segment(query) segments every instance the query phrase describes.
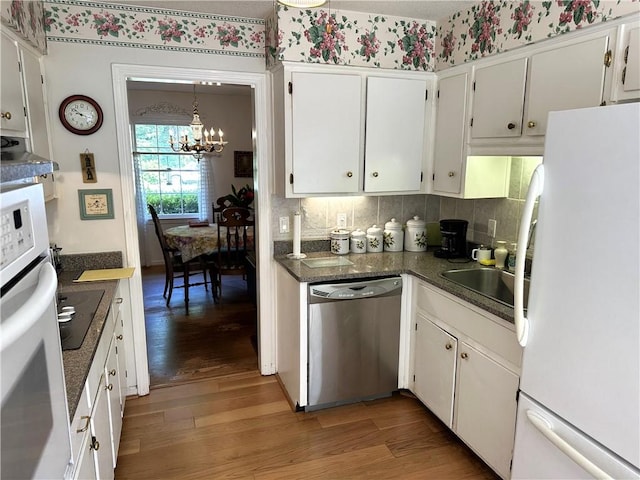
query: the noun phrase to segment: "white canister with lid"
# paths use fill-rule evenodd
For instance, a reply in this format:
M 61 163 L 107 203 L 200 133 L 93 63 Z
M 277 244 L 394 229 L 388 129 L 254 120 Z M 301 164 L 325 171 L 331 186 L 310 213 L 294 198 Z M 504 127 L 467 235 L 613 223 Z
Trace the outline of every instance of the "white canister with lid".
M 349 253 L 349 230 L 338 229 L 331 231 L 330 236 L 331 252 L 335 254 L 342 255 Z
M 404 233 L 402 229 L 402 225 L 393 218 L 385 224 L 385 228 L 383 233 L 384 251 L 395 252 L 401 252 L 403 249 L 404 237 Z
M 375 225 L 371 226 L 373 227 L 368 228 L 366 233 L 367 243 L 367 252 L 376 253 L 383 252 L 383 229 Z
M 355 253 L 358 254 L 362 253 L 366 253 L 367 249 L 367 242 L 366 233 L 359 229 L 355 229 L 351 234 L 350 249 L 351 253 Z
M 427 250 L 427 241 L 426 222 L 417 216 L 415 216 L 406 222 L 406 227 L 404 241 L 404 246 L 406 251 L 417 252 L 422 252 Z

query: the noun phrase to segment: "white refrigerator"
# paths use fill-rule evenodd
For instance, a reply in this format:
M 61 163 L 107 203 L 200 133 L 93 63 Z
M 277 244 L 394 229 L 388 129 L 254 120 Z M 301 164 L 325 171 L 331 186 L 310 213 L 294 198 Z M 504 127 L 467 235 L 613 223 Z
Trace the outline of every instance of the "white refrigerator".
M 538 208 L 532 271 L 527 312 L 522 309 L 522 281 L 524 274 L 524 255 L 518 255 L 516 270 L 515 318 L 518 338 L 524 349 L 512 473 L 514 479 L 640 478 L 640 103 L 550 113 L 543 162 L 533 175 L 519 231 L 519 245 L 526 245 L 533 212 Z

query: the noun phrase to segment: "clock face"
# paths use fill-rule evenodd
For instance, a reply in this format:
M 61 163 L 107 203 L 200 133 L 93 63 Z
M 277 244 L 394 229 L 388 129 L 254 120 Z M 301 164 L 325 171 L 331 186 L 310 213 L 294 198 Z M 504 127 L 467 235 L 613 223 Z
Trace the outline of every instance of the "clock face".
M 61 105 L 59 112 L 60 120 L 67 129 L 72 132 L 81 135 L 87 135 L 93 133 L 99 129 L 102 124 L 103 117 L 101 108 L 95 101 L 88 97 L 78 95 L 74 95 L 64 100 Z

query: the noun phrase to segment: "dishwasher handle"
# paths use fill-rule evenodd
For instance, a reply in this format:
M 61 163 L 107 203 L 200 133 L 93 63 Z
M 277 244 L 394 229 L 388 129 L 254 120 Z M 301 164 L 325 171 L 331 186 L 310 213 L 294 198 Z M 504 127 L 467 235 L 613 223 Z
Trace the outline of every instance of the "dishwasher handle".
M 354 282 L 333 284 L 318 284 L 309 286 L 309 303 L 315 303 L 326 301 L 335 301 L 359 299 L 386 296 L 400 295 L 402 288 L 402 279 L 398 277 L 369 280 L 362 280 Z

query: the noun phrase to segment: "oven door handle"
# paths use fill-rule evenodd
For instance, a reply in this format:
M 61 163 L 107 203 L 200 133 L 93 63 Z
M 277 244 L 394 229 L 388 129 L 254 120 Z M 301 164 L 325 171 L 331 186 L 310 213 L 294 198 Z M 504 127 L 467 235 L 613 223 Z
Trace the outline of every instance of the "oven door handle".
M 54 299 L 57 286 L 57 280 L 56 273 L 52 265 L 48 262 L 44 262 L 39 272 L 38 283 L 36 289 L 28 300 L 14 313 L 3 322 L 1 330 L 2 334 L 0 337 L 0 351 L 3 351 L 11 345 L 33 326 L 37 321 L 41 319 L 43 314 L 51 305 Z

